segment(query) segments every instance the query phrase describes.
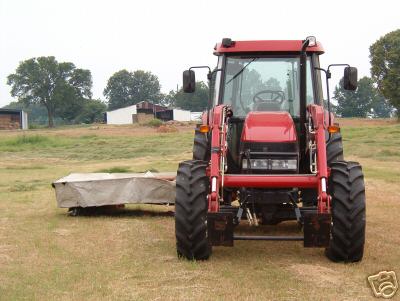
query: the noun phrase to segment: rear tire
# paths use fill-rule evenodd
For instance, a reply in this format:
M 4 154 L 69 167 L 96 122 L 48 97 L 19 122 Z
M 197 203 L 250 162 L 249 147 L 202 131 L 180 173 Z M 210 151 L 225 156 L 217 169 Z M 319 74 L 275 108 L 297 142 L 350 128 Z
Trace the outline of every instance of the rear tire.
M 365 191 L 364 179 L 361 167 L 357 162 L 350 162 L 341 161 L 332 163 L 331 168 L 331 173 L 329 181 L 329 191 L 332 198 L 332 221 L 331 238 L 329 246 L 326 250 L 326 256 L 333 261 L 356 262 L 361 261 L 363 256 L 365 239 L 366 214 Z
M 208 259 L 211 253 L 211 245 L 209 244 L 207 232 L 207 216 L 208 206 L 207 197 L 209 185 L 209 180 L 206 174 L 206 169 L 207 165 L 204 161 L 194 160 L 181 162 L 177 171 L 176 186 L 175 215 L 175 228 L 177 252 L 178 257 L 183 257 L 189 260 L 204 260 Z
M 193 149 L 193 160 L 197 160 L 208 161 L 210 160 L 210 149 L 207 137 L 207 134 L 205 133 L 200 132 L 199 126 L 199 124 L 195 130 L 194 140 Z

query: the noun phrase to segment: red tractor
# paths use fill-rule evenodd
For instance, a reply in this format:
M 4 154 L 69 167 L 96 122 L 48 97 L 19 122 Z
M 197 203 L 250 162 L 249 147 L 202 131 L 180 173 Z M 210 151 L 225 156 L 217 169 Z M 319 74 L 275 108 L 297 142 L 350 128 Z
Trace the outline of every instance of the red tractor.
M 233 246 L 233 240 L 267 240 L 304 241 L 304 247 L 325 247 L 327 257 L 333 261 L 356 262 L 362 260 L 365 240 L 365 186 L 360 163 L 344 161 L 342 139 L 339 126 L 331 113 L 328 82 L 331 66 L 345 66 L 343 81 L 345 90 L 357 89 L 357 69 L 346 64 L 331 65 L 325 70 L 319 67 L 319 57 L 324 51 L 320 43 L 312 36 L 304 40 L 286 41 L 235 41 L 224 39 L 214 47 L 214 53 L 218 58 L 217 66 L 213 71 L 207 66 L 192 67 L 183 73 L 183 90 L 188 93 L 195 92 L 195 68 L 208 68 L 210 95 L 208 107 L 195 131 L 193 154 L 193 160 L 181 162 L 177 171 L 175 213 L 176 244 L 178 256 L 193 260 L 204 260 L 209 258 L 213 246 Z M 234 235 L 234 228 L 247 220 L 250 225 L 275 225 L 283 221 L 294 220 L 301 224 L 303 236 L 276 236 Z M 326 75 L 327 99 L 324 104 L 321 77 L 321 71 Z

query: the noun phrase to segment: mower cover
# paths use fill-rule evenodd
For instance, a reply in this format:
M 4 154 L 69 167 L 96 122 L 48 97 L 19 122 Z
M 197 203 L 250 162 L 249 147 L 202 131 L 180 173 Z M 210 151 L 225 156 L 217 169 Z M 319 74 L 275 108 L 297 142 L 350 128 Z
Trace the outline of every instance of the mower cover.
M 85 207 L 94 207 L 110 205 L 118 205 L 130 203 L 143 204 L 173 204 L 175 199 L 175 173 L 160 173 L 154 174 L 149 172 L 145 173 L 88 173 L 84 174 L 74 173 L 55 181 L 52 185 L 55 189 L 58 207 L 62 208 Z

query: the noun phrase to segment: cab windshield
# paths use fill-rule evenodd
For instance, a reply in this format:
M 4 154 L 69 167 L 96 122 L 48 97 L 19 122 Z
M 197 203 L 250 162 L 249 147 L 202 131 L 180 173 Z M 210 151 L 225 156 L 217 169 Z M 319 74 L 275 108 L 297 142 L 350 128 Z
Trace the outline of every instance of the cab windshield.
M 300 108 L 299 100 L 300 96 L 300 83 L 299 79 L 300 73 L 300 57 L 227 57 L 226 62 L 224 85 L 223 103 L 231 106 L 235 116 L 240 117 L 245 117 L 249 111 L 284 111 L 288 112 L 294 117 L 298 117 Z M 307 72 L 307 103 L 314 103 L 311 76 L 311 65 L 308 59 Z

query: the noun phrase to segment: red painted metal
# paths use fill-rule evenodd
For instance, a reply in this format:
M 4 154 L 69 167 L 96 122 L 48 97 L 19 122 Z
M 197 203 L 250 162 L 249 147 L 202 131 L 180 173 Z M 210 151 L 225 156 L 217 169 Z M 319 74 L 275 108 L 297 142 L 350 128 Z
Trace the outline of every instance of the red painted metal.
M 325 134 L 327 127 L 325 120 L 325 112 L 322 106 L 314 105 L 309 105 L 307 108 L 311 116 L 315 133 L 315 140 L 317 147 L 317 163 L 318 171 L 317 175 L 319 179 L 318 192 L 318 213 L 329 213 L 330 209 L 330 197 L 328 194 L 326 189 L 328 184 L 328 171 L 326 149 L 326 145 Z M 324 186 L 323 181 L 326 181 Z
M 254 142 L 296 142 L 297 140 L 296 129 L 289 113 L 285 112 L 250 112 L 247 116 L 243 128 L 241 140 L 245 142 L 249 141 Z
M 226 106 L 220 105 L 213 108 L 210 120 L 211 134 L 211 159 L 210 166 L 207 172 L 210 178 L 210 193 L 208 199 L 208 212 L 219 212 L 220 190 L 221 186 L 232 187 L 278 188 L 318 188 L 318 213 L 329 213 L 330 209 L 330 197 L 327 192 L 328 179 L 329 173 L 327 162 L 325 135 L 327 127 L 325 119 L 325 112 L 322 106 L 314 105 L 309 105 L 307 109 L 312 119 L 313 129 L 310 139 L 314 139 L 317 147 L 317 162 L 318 170 L 317 175 L 224 175 L 222 170 L 223 166 L 222 161 L 226 153 L 226 137 L 227 125 L 225 113 L 226 111 Z M 274 141 L 286 141 L 287 137 L 291 137 L 295 142 L 296 133 L 293 127 L 293 121 L 284 114 L 279 114 L 268 112 L 255 114 L 251 113 L 248 115 L 256 118 L 250 117 L 250 126 L 245 124 L 246 132 L 243 137 L 252 141 L 263 135 L 262 131 L 266 132 L 271 131 L 268 135 L 268 139 L 273 136 Z M 274 126 L 281 130 L 273 129 Z M 282 132 L 282 127 L 286 129 Z
M 238 175 L 234 175 L 230 174 L 224 176 L 224 187 L 242 187 L 265 188 L 291 188 L 295 187 L 304 188 L 317 188 L 318 184 L 318 177 L 314 175 L 244 175 L 242 174 Z
M 318 213 L 329 213 L 330 209 L 330 197 L 327 192 L 328 179 L 329 173 L 327 163 L 325 134 L 326 130 L 325 113 L 322 106 L 314 105 L 309 105 L 307 109 L 311 117 L 313 125 L 313 133 L 310 138 L 315 140 L 317 147 L 317 162 L 318 170 L 317 175 L 224 175 L 222 170 L 223 166 L 222 161 L 226 153 L 226 137 L 227 125 L 225 113 L 226 111 L 226 106 L 220 105 L 215 107 L 210 115 L 211 141 L 211 159 L 210 166 L 207 172 L 210 178 L 210 193 L 208 197 L 208 212 L 219 212 L 220 192 L 221 186 L 232 187 L 278 188 L 318 188 Z M 261 113 L 251 113 L 248 115 L 256 118 L 250 117 L 250 126 L 245 124 L 246 132 L 243 138 L 253 141 L 264 134 L 262 133 L 270 131 L 267 139 L 278 139 L 273 142 L 282 141 L 287 141 L 288 137 L 295 140 L 296 134 L 293 123 L 290 116 L 268 112 Z M 280 130 L 274 129 L 274 126 Z
M 263 41 L 235 41 L 233 46 L 229 47 L 223 47 L 221 43 L 217 43 L 214 53 L 215 55 L 219 55 L 225 53 L 231 53 L 254 52 L 282 52 L 280 53 L 296 52 L 300 53 L 302 47 L 303 41 L 299 40 L 267 40 Z M 321 43 L 317 42 L 317 45 L 306 49 L 307 52 L 312 52 L 320 54 L 325 53 Z
M 208 212 L 219 212 L 219 193 L 221 182 L 221 172 L 220 168 L 221 164 L 221 159 L 224 155 L 226 151 L 226 138 L 224 134 L 227 126 L 225 120 L 223 122 L 225 106 L 223 105 L 219 105 L 214 107 L 212 117 L 210 121 L 211 131 L 211 154 L 210 177 L 210 186 L 211 190 L 208 199 Z

